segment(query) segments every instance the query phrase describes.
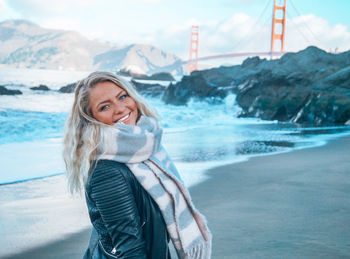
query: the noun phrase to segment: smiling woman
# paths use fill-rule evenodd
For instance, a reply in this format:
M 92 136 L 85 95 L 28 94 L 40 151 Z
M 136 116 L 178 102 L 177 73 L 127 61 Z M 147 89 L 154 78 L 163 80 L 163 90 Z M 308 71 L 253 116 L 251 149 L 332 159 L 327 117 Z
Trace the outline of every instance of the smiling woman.
M 81 190 L 84 186 L 87 206 L 93 228 L 89 245 L 83 258 L 126 258 L 161 259 L 170 258 L 168 243 L 171 238 L 179 258 L 211 258 L 211 236 L 204 217 L 196 210 L 186 189 L 174 165 L 161 144 L 162 130 L 158 124 L 156 114 L 136 91 L 131 84 L 108 72 L 95 72 L 79 82 L 75 90 L 75 98 L 70 116 L 67 122 L 64 140 L 64 158 L 66 165 L 69 186 L 72 193 Z

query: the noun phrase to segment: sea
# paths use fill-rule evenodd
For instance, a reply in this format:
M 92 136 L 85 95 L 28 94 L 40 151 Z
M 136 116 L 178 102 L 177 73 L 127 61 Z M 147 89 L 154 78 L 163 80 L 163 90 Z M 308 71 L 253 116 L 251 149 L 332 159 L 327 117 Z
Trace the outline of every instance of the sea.
M 64 163 L 62 157 L 62 141 L 64 126 L 73 102 L 73 94 L 59 93 L 58 89 L 65 85 L 76 82 L 90 73 L 89 71 L 65 71 L 30 69 L 0 68 L 0 85 L 10 89 L 19 89 L 24 94 L 12 96 L 0 95 L 0 257 L 15 252 L 19 252 L 54 241 L 87 228 L 90 224 L 83 196 L 75 197 L 68 194 L 66 184 Z M 304 127 L 290 123 L 281 123 L 277 121 L 268 121 L 255 118 L 237 118 L 241 108 L 235 103 L 235 95 L 231 94 L 220 102 L 209 100 L 192 100 L 185 106 L 166 105 L 160 98 L 144 97 L 158 112 L 161 118 L 160 123 L 164 130 L 162 142 L 178 169 L 185 184 L 190 187 L 208 179 L 206 171 L 211 168 L 222 165 L 244 161 L 253 156 L 259 156 L 324 145 L 332 139 L 350 135 L 350 126 L 328 127 Z M 36 91 L 29 89 L 42 84 L 48 86 L 51 91 Z M 170 82 L 156 82 L 166 85 Z

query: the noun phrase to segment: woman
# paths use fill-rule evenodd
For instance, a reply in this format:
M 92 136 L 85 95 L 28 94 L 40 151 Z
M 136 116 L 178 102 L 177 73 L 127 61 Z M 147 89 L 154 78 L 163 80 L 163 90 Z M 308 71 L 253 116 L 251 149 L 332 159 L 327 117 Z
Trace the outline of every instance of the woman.
M 150 258 L 155 259 L 170 258 L 168 243 L 171 238 L 179 258 L 210 258 L 211 248 L 211 236 L 203 216 L 196 211 L 174 165 L 161 145 L 162 130 L 157 123 L 157 115 L 135 90 L 131 84 L 108 72 L 94 72 L 77 84 L 72 111 L 67 122 L 64 140 L 64 158 L 66 165 L 69 189 L 73 193 L 78 192 L 85 187 L 86 201 L 93 230 L 89 246 L 83 258 Z

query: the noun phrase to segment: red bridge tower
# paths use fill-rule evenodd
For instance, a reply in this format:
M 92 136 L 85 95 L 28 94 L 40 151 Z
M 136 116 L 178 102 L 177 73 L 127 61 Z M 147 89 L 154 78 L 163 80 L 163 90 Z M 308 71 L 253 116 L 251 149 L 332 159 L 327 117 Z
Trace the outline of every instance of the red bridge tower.
M 189 73 L 190 75 L 192 71 L 197 70 L 198 70 L 198 51 L 199 33 L 199 26 L 192 25 L 191 29 L 191 33 L 190 52 L 190 56 L 189 61 L 190 59 L 189 66 Z
M 281 0 L 284 1 L 284 5 L 278 5 L 276 4 L 276 0 L 274 0 L 273 14 L 272 27 L 271 47 L 271 58 L 273 57 L 274 47 L 275 40 L 280 40 L 281 44 L 281 52 L 284 52 L 284 45 L 285 31 L 286 11 L 286 0 Z M 279 30 L 280 34 L 276 32 L 276 24 L 280 24 L 281 31 Z M 276 16 L 276 13 L 280 15 Z

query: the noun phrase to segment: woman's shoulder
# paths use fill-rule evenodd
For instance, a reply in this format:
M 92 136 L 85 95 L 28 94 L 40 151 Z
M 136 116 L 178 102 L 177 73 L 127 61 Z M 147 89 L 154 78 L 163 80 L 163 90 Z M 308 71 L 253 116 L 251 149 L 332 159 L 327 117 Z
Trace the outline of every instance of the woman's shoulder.
M 113 160 L 99 160 L 93 162 L 91 168 L 87 182 L 87 185 L 91 185 L 92 183 L 97 181 L 101 181 L 105 179 L 116 178 L 121 178 L 123 174 L 124 174 L 128 173 L 130 169 L 123 163 L 118 162 Z
M 113 160 L 101 159 L 93 162 L 94 168 L 94 170 L 108 169 L 119 168 L 124 168 L 126 167 L 125 163 L 123 163 Z

